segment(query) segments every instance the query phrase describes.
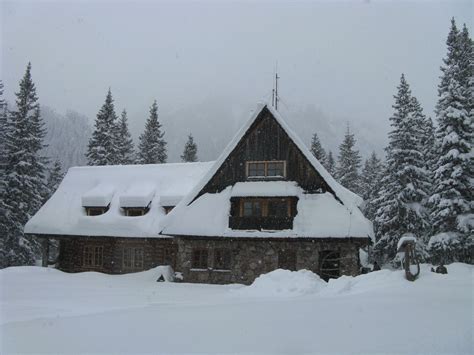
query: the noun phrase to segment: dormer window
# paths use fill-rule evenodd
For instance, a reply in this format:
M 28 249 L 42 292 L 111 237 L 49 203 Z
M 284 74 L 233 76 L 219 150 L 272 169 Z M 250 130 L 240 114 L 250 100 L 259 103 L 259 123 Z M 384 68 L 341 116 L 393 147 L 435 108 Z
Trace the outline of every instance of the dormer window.
M 251 161 L 247 162 L 246 169 L 247 176 L 249 179 L 256 178 L 282 178 L 286 177 L 286 161 Z
M 126 216 L 134 217 L 138 216 L 142 216 L 146 214 L 149 210 L 149 208 L 147 207 L 129 207 L 127 208 L 123 208 L 124 211 Z
M 106 207 L 84 207 L 86 211 L 87 216 L 96 216 L 101 215 L 107 212 L 109 208 L 108 206 Z

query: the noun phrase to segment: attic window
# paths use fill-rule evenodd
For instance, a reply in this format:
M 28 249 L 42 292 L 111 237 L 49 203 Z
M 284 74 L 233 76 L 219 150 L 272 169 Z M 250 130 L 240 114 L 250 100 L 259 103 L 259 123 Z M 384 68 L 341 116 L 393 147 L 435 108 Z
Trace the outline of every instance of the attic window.
M 147 207 L 131 207 L 127 208 L 123 208 L 126 216 L 134 217 L 138 216 L 142 216 L 146 214 L 149 210 L 149 208 Z
M 84 207 L 86 211 L 87 216 L 96 216 L 104 214 L 108 211 L 109 207 L 109 206 L 105 207 Z
M 251 161 L 247 163 L 246 168 L 247 178 L 282 178 L 286 177 L 286 161 Z
M 163 206 L 164 209 L 166 214 L 168 214 L 173 210 L 174 206 Z
M 240 213 L 240 217 L 287 217 L 291 216 L 291 200 L 288 198 L 241 198 Z

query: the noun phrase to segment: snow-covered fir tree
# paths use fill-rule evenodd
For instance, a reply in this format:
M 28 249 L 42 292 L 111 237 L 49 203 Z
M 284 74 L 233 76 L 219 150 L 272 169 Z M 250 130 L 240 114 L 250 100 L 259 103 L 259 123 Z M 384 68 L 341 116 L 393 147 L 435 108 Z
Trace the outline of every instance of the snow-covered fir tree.
M 144 133 L 140 135 L 139 139 L 138 156 L 139 163 L 144 164 L 166 163 L 167 159 L 167 153 L 166 142 L 164 139 L 164 133 L 161 129 L 162 125 L 158 122 L 158 108 L 156 100 L 155 100 L 150 109 L 150 115 L 146 123 L 145 129 Z
M 112 165 L 116 163 L 117 155 L 117 117 L 114 108 L 113 98 L 110 89 L 109 89 L 104 103 L 96 117 L 94 130 L 91 138 L 90 138 L 86 155 L 88 161 L 88 165 Z
M 49 169 L 49 173 L 46 184 L 47 189 L 48 193 L 47 199 L 52 196 L 57 189 L 62 180 L 64 176 L 64 173 L 63 173 L 61 164 L 59 160 L 55 160 L 53 166 Z
M 7 106 L 5 101 L 3 97 L 4 89 L 4 84 L 0 79 L 0 181 L 0 191 L 1 189 L 1 185 L 4 180 L 3 173 L 4 166 L 6 165 L 6 156 L 7 158 L 6 149 L 6 142 L 7 120 Z
M 36 89 L 31 76 L 31 64 L 29 63 L 24 76 L 20 82 L 20 87 L 16 95 L 16 109 L 8 114 L 6 137 L 7 164 L 5 171 L 5 180 L 1 198 L 3 206 L 1 210 L 0 220 L 3 242 L 3 254 L 1 260 L 2 266 L 33 264 L 40 250 L 40 246 L 37 240 L 23 234 L 23 226 L 28 220 L 41 206 L 46 189 L 45 182 L 45 169 L 46 159 L 39 153 L 44 147 L 43 140 L 45 133 L 40 115 L 40 109 Z
M 343 142 L 339 145 L 339 151 L 338 162 L 336 172 L 336 177 L 341 184 L 348 189 L 356 193 L 361 193 L 359 170 L 361 165 L 361 158 L 358 150 L 355 149 L 355 145 L 356 141 L 348 126 L 345 135 Z
M 310 149 L 312 153 L 321 164 L 326 167 L 327 165 L 327 158 L 326 153 L 320 142 L 319 138 L 315 132 L 312 137 Z
M 381 187 L 381 180 L 383 176 L 383 165 L 381 159 L 378 158 L 375 152 L 372 152 L 371 156 L 365 161 L 361 176 L 361 196 L 365 201 L 364 214 L 368 219 L 373 220 L 375 216 L 376 206 L 374 202 L 377 197 L 379 191 Z
M 466 27 L 460 33 L 453 18 L 447 40 L 447 56 L 443 61 L 441 81 L 438 87 L 438 100 L 436 111 L 438 125 L 436 133 L 437 160 L 434 169 L 433 183 L 434 187 L 430 202 L 432 206 L 431 213 L 433 228 L 433 235 L 430 240 L 430 251 L 433 256 L 433 261 L 441 261 L 445 262 L 458 261 L 473 262 L 473 255 L 474 204 L 473 199 L 473 169 L 474 163 L 472 155 L 474 115 L 473 106 L 473 44 Z
M 386 166 L 381 183 L 381 187 L 378 198 L 374 202 L 378 207 L 375 218 L 375 228 L 378 240 L 374 248 L 374 257 L 380 264 L 393 260 L 396 254 L 396 247 L 399 240 L 405 233 L 411 233 L 418 237 L 424 237 L 428 223 L 425 205 L 429 189 L 429 175 L 425 168 L 422 143 L 422 137 L 419 120 L 421 119 L 419 109 L 416 105 L 417 101 L 412 97 L 409 85 L 402 74 L 397 94 L 395 96 L 394 113 L 390 119 L 392 129 L 389 134 L 389 143 L 386 149 L 387 157 Z
M 125 109 L 124 109 L 119 120 L 117 124 L 117 135 L 116 139 L 117 149 L 116 164 L 124 165 L 129 164 L 133 164 L 135 160 L 135 156 L 133 140 L 129 131 L 128 124 L 127 113 Z
M 327 163 L 325 167 L 330 174 L 334 177 L 336 177 L 336 164 L 332 151 L 329 151 L 327 157 Z
M 181 156 L 182 161 L 185 162 L 195 162 L 198 160 L 197 153 L 197 146 L 195 142 L 194 141 L 192 134 L 189 134 L 187 142 L 185 144 L 184 150 L 182 155 Z

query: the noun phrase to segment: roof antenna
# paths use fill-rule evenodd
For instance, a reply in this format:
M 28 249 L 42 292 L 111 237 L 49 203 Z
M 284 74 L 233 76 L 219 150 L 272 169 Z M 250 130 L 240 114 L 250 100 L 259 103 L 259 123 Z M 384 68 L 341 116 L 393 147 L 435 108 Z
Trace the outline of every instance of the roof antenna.
M 278 74 L 278 62 L 276 63 L 275 76 L 275 80 L 274 87 L 272 90 L 272 106 L 275 107 L 275 110 L 278 110 L 278 104 L 279 100 L 278 91 L 278 79 L 280 79 L 279 75 Z

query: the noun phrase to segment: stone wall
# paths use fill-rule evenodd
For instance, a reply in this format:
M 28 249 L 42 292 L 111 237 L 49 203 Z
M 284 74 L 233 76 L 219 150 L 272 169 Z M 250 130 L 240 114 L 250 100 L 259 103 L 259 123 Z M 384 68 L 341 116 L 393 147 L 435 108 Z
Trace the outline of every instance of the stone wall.
M 340 251 L 340 274 L 356 276 L 359 272 L 359 247 L 365 244 L 365 241 L 356 241 L 348 239 L 329 239 L 321 240 L 315 239 L 262 240 L 210 238 L 178 238 L 178 271 L 182 272 L 184 282 L 196 282 L 221 284 L 232 283 L 250 284 L 261 274 L 277 269 L 279 265 L 279 252 L 292 249 L 296 255 L 296 269 L 307 269 L 319 274 L 320 268 L 319 252 L 329 250 Z M 215 248 L 227 248 L 231 250 L 231 270 L 214 270 L 214 252 Z M 208 249 L 208 269 L 192 269 L 192 263 L 193 249 Z

